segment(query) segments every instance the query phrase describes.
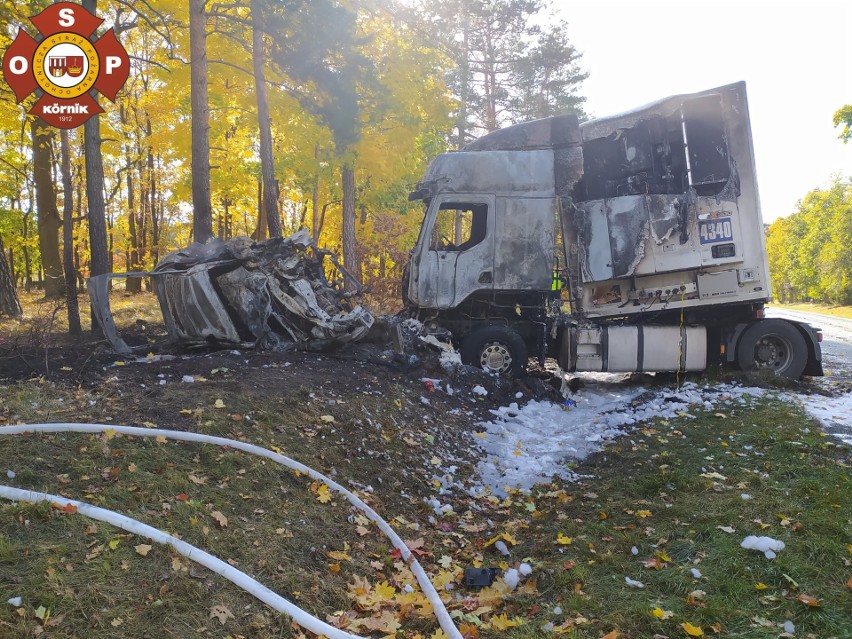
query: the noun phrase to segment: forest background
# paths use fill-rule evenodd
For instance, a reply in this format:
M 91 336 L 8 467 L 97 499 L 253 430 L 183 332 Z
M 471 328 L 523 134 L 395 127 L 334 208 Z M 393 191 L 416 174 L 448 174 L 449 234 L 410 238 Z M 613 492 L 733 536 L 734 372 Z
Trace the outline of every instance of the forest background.
M 4 82 L 0 90 L 0 314 L 20 314 L 15 289 L 43 288 L 46 296 L 68 299 L 69 316 L 76 312 L 76 294 L 88 276 L 109 272 L 150 270 L 164 254 L 191 242 L 245 235 L 259 240 L 308 228 L 320 245 L 343 255 L 345 266 L 367 285 L 371 304 L 383 312 L 399 308 L 401 274 L 421 222 L 421 205 L 408 203 L 407 195 L 433 157 L 507 124 L 569 112 L 585 120 L 581 87 L 588 74 L 562 20 L 546 0 L 246 0 L 242 2 L 83 0 L 83 7 L 106 20 L 99 33 L 113 27 L 131 57 L 131 73 L 115 104 L 81 128 L 61 133 L 27 114 L 34 96 L 18 104 Z M 775 297 L 783 301 L 810 300 L 852 304 L 852 181 L 837 175 L 831 187 L 804 195 L 797 212 L 766 229 Z M 32 1 L 0 5 L 0 48 L 6 49 L 21 27 L 36 35 L 29 19 L 51 3 Z M 834 116 L 844 142 L 849 142 L 852 107 L 844 106 Z M 141 291 L 142 279 L 127 279 L 128 292 Z

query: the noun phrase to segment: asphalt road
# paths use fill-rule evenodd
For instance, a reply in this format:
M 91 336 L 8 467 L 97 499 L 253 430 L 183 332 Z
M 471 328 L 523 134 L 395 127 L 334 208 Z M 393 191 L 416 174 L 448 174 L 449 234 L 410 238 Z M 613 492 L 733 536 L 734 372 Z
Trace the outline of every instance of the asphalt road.
M 823 334 L 823 340 L 821 344 L 823 357 L 823 366 L 826 373 L 826 381 L 845 382 L 852 382 L 852 320 L 830 316 L 775 308 L 767 308 L 766 315 L 770 317 L 782 318 L 806 322 L 820 329 Z

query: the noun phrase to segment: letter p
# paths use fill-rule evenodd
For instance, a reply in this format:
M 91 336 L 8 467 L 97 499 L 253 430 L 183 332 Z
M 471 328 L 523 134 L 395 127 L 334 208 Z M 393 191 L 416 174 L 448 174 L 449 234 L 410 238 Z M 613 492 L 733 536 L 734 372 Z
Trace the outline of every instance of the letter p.
M 117 56 L 106 56 L 105 65 L 105 70 L 106 74 L 111 75 L 114 71 L 116 69 L 120 67 L 122 63 L 121 58 Z

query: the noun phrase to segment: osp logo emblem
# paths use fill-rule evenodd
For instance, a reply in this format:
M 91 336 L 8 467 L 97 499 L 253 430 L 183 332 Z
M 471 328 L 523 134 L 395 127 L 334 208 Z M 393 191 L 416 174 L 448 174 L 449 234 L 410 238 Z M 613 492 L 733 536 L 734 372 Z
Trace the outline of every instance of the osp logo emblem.
M 52 126 L 68 129 L 80 126 L 94 115 L 103 112 L 93 96 L 95 90 L 114 102 L 117 93 L 127 80 L 129 73 L 129 57 L 112 29 L 98 39 L 93 40 L 95 31 L 104 22 L 78 5 L 68 2 L 61 2 L 50 6 L 30 19 L 39 32 L 35 39 L 21 28 L 3 57 L 3 74 L 19 103 L 35 91 L 39 98 L 30 111 Z

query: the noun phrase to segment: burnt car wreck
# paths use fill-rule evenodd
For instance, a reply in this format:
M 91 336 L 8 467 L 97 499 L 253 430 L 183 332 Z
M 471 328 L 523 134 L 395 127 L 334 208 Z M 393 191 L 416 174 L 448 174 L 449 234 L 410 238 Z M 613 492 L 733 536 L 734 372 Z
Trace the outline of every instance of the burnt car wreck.
M 211 346 L 285 350 L 290 349 L 323 350 L 359 340 L 366 335 L 374 321 L 372 314 L 356 303 L 360 287 L 330 252 L 317 247 L 307 231 L 303 230 L 289 237 L 256 242 L 246 237 L 189 246 L 165 256 L 151 272 L 102 275 L 89 279 L 89 292 L 96 318 L 116 351 L 127 355 L 133 351 L 119 335 L 110 311 L 108 293 L 110 278 L 141 276 L 151 277 L 171 341 L 180 348 Z M 350 282 L 355 292 L 345 291 L 342 281 L 328 282 L 324 265 L 326 256 Z

